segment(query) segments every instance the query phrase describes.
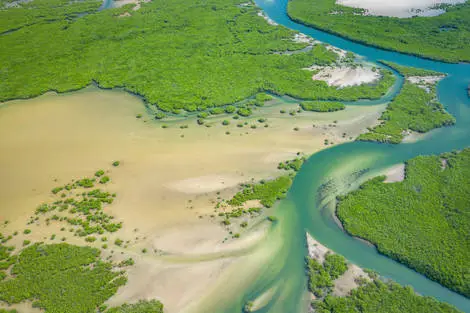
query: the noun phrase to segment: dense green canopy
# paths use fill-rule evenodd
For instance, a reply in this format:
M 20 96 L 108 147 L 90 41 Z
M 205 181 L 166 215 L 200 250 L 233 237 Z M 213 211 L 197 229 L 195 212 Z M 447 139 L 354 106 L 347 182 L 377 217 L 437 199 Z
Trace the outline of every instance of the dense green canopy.
M 337 213 L 345 228 L 351 234 L 365 239 L 375 244 L 380 252 L 404 263 L 421 273 L 451 289 L 470 297 L 470 148 L 458 153 L 450 153 L 439 156 L 421 156 L 408 161 L 406 167 L 406 178 L 403 182 L 383 183 L 384 177 L 377 177 L 367 182 L 357 190 L 340 199 L 337 209 Z
M 10 279 L 0 282 L 0 300 L 10 303 L 17 303 L 29 300 L 34 301 L 32 305 L 43 309 L 48 313 L 95 313 L 97 307 L 114 294 L 119 286 L 125 284 L 126 278 L 119 272 L 112 270 L 112 265 L 99 260 L 99 250 L 93 248 L 73 246 L 64 243 L 51 245 L 35 244 L 26 248 L 20 253 L 17 263 L 14 264 L 11 272 L 14 276 Z
M 288 6 L 288 13 L 290 17 L 297 21 L 364 43 L 388 49 L 451 62 L 470 61 L 470 2 L 453 6 L 441 6 L 447 11 L 443 15 L 431 17 L 421 17 L 403 18 L 366 15 L 363 9 L 353 8 L 337 4 L 335 0 L 291 0 Z
M 62 92 L 79 89 L 94 82 L 105 88 L 123 87 L 127 90 L 141 95 L 149 102 L 168 112 L 183 108 L 189 111 L 201 110 L 210 107 L 234 103 L 263 91 L 306 99 L 351 100 L 362 98 L 377 98 L 386 92 L 393 83 L 393 77 L 388 75 L 378 84 L 339 89 L 328 86 L 324 81 L 312 81 L 312 72 L 304 69 L 314 64 L 325 65 L 337 61 L 337 55 L 318 44 L 308 52 L 289 55 L 274 53 L 305 48 L 307 44 L 293 42 L 294 32 L 281 26 L 273 26 L 257 14 L 259 10 L 251 4 L 243 5 L 244 0 L 175 0 L 171 1 L 157 0 L 142 4 L 141 8 L 134 11 L 131 4 L 121 8 L 96 11 L 101 2 L 91 0 L 72 2 L 65 0 L 35 0 L 17 7 L 0 9 L 0 46 L 5 48 L 0 50 L 0 101 L 36 96 L 50 90 Z
M 383 283 L 379 279 L 360 287 L 352 291 L 350 295 L 343 297 L 328 296 L 322 301 L 318 302 L 314 302 L 315 312 L 320 313 L 421 313 L 456 313 L 460 311 L 447 304 L 439 302 L 432 298 L 419 296 L 409 287 L 404 287 L 392 282 Z

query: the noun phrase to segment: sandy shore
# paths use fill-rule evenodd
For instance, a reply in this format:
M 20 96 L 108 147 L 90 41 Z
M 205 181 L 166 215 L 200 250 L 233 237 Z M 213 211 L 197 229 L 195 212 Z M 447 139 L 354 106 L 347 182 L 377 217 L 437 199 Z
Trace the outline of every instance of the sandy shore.
M 198 126 L 195 120 L 155 122 L 147 115 L 139 99 L 123 92 L 89 90 L 62 95 L 47 94 L 36 99 L 7 102 L 0 109 L 0 155 L 0 222 L 11 221 L 2 233 L 25 229 L 27 219 L 39 204 L 50 200 L 50 189 L 75 179 L 90 175 L 102 168 L 110 171 L 111 182 L 105 187 L 118 195 L 115 202 L 104 210 L 125 224 L 118 233 L 108 236 L 110 243 L 117 237 L 130 242 L 127 248 L 113 247 L 115 259 L 132 256 L 137 264 L 129 271 L 129 282 L 108 303 L 115 305 L 140 299 L 158 298 L 164 302 L 168 313 L 186 311 L 205 299 L 209 289 L 218 294 L 226 285 L 241 286 L 249 282 L 271 254 L 271 250 L 258 247 L 265 237 L 266 228 L 260 227 L 244 230 L 239 239 L 232 239 L 216 218 L 210 217 L 219 198 L 228 199 L 239 190 L 238 183 L 272 178 L 284 172 L 277 170 L 277 163 L 295 157 L 298 152 L 308 155 L 325 148 L 325 139 L 336 144 L 350 140 L 379 118 L 386 105 L 370 107 L 355 106 L 339 112 L 327 113 L 302 112 L 292 117 L 279 111 L 297 109 L 298 104 L 277 102 L 262 108 L 246 120 L 248 125 L 238 128 L 235 119 L 228 127 L 220 124 L 227 116 L 219 116 L 206 119 L 212 127 Z M 62 236 L 59 225 L 47 226 L 43 223 L 28 226 L 32 231 L 27 239 L 50 242 L 51 233 Z M 66 233 L 68 243 L 84 244 L 84 240 Z M 20 233 L 11 243 L 20 246 L 24 238 Z M 262 116 L 267 117 L 267 129 L 256 121 Z M 121 160 L 121 165 L 115 169 L 110 165 L 113 160 Z M 189 124 L 188 130 L 179 126 Z M 101 242 L 91 244 L 99 248 Z M 170 128 L 162 129 L 163 122 Z M 145 247 L 147 254 L 140 253 Z
M 440 4 L 454 4 L 463 3 L 467 0 L 401 0 L 393 1 L 371 0 L 337 0 L 336 3 L 346 6 L 365 9 L 369 15 L 386 16 L 404 18 L 415 16 L 435 16 L 444 13 L 444 10 L 434 9 L 433 7 Z

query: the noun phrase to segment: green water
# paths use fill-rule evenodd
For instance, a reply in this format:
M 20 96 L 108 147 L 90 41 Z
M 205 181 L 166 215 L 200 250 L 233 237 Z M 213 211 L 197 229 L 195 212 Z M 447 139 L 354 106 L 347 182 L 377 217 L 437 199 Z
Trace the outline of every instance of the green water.
M 448 77 L 441 82 L 438 87 L 439 99 L 456 118 L 456 126 L 436 130 L 417 143 L 393 145 L 357 142 L 340 145 L 320 152 L 309 158 L 297 176 L 287 198 L 276 207 L 275 213 L 279 218 L 279 223 L 274 226 L 272 231 L 279 235 L 269 237 L 268 241 L 281 240 L 281 248 L 272 250 L 271 260 L 251 285 L 241 294 L 234 295 L 232 303 L 218 303 L 217 312 L 242 312 L 244 302 L 254 299 L 273 286 L 278 286 L 276 293 L 267 306 L 257 311 L 274 313 L 303 312 L 307 309 L 304 296 L 306 289 L 306 279 L 304 271 L 304 257 L 306 253 L 305 231 L 307 231 L 317 240 L 361 267 L 373 269 L 383 276 L 394 280 L 403 285 L 410 285 L 420 294 L 433 297 L 451 304 L 466 312 L 470 312 L 470 300 L 449 290 L 402 265 L 378 253 L 376 249 L 349 236 L 342 231 L 333 220 L 334 197 L 355 188 L 367 178 L 392 165 L 422 154 L 436 154 L 470 146 L 470 101 L 465 90 L 470 81 L 470 64 L 449 64 L 427 60 L 365 46 L 298 24 L 290 20 L 286 14 L 287 0 L 258 0 L 257 4 L 276 22 L 289 28 L 300 31 L 314 38 L 360 55 L 369 61 L 387 60 L 403 65 L 429 69 L 447 73 Z M 372 105 L 389 100 L 394 96 L 401 85 L 404 78 L 400 77 L 392 92 L 379 101 L 359 101 L 351 105 Z

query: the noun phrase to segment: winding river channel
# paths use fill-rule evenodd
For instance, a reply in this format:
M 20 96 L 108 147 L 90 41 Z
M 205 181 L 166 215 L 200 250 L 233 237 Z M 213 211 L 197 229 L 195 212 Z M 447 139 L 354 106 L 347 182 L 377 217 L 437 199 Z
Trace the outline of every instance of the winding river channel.
M 363 45 L 293 22 L 287 15 L 287 0 L 257 0 L 256 2 L 273 21 L 291 29 L 299 31 L 321 41 L 362 56 L 368 61 L 386 60 L 407 66 L 412 66 L 446 73 L 448 77 L 440 82 L 438 89 L 439 98 L 449 112 L 455 116 L 457 121 L 455 126 L 443 128 L 433 131 L 417 142 L 393 145 L 359 142 L 348 143 L 324 150 L 310 157 L 297 176 L 287 198 L 281 202 L 276 211 L 280 221 L 272 230 L 272 241 L 281 238 L 282 246 L 263 271 L 243 294 L 234 297 L 233 303 L 217 304 L 221 312 L 240 312 L 244 302 L 254 299 L 268 290 L 274 291 L 268 304 L 256 312 L 285 313 L 305 311 L 307 298 L 305 298 L 306 280 L 304 269 L 304 257 L 307 253 L 305 243 L 305 232 L 308 231 L 315 239 L 359 266 L 375 270 L 382 276 L 393 280 L 403 285 L 410 285 L 420 294 L 433 297 L 451 304 L 465 312 L 470 312 L 470 300 L 447 289 L 412 270 L 378 253 L 375 248 L 347 235 L 334 221 L 334 199 L 336 195 L 353 189 L 366 179 L 388 167 L 422 154 L 436 154 L 470 146 L 470 100 L 467 94 L 466 88 L 470 82 L 470 64 L 448 64 L 383 50 Z M 368 101 L 361 101 L 356 105 L 367 105 Z

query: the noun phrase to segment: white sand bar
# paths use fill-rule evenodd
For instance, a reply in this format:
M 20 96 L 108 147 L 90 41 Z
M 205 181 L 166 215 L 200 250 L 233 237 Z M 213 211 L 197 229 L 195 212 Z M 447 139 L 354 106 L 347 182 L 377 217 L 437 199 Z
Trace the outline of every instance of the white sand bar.
M 365 9 L 369 15 L 385 16 L 405 18 L 415 16 L 436 16 L 445 12 L 444 10 L 433 8 L 437 5 L 444 4 L 451 4 L 453 5 L 466 2 L 466 0 L 397 0 L 393 1 L 375 0 L 337 0 L 336 3 L 342 5 L 357 8 Z
M 372 83 L 378 80 L 381 76 L 379 71 L 373 71 L 371 67 L 359 67 L 355 68 L 343 66 L 339 67 L 326 67 L 321 70 L 312 77 L 313 80 L 322 80 L 326 82 L 330 86 L 342 87 L 346 87 Z

